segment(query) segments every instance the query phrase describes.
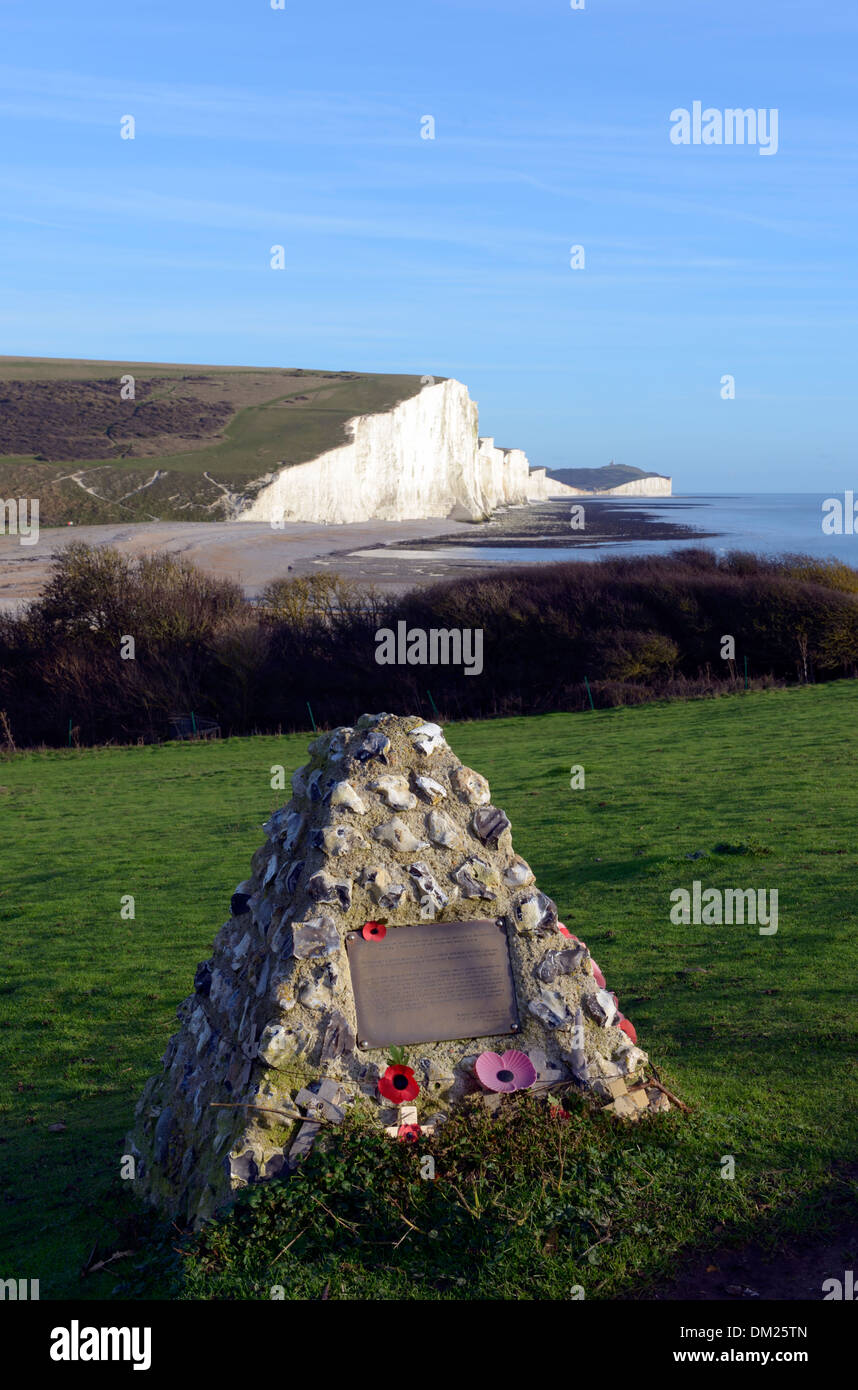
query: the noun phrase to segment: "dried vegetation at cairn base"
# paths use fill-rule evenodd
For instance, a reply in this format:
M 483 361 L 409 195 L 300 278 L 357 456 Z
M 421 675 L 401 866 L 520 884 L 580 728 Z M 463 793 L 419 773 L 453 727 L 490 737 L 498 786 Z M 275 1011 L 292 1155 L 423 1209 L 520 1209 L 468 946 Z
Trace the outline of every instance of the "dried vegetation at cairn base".
M 612 1113 L 633 1118 L 669 1104 L 657 1087 L 635 1086 L 646 1062 L 586 946 L 560 928 L 555 904 L 537 886 L 530 868 L 513 850 L 509 820 L 491 802 L 487 780 L 458 761 L 437 725 L 381 713 L 317 738 L 309 747 L 311 761 L 292 778 L 293 799 L 265 823 L 266 843 L 253 855 L 252 874 L 233 894 L 232 915 L 216 939 L 212 957 L 197 968 L 194 993 L 177 1009 L 181 1028 L 168 1045 L 161 1072 L 144 1089 L 127 1149 L 137 1158 L 137 1191 L 172 1214 L 191 1220 L 205 1218 L 246 1183 L 287 1173 L 309 1150 L 321 1126 L 342 1120 L 347 1105 L 359 1104 L 367 1119 L 383 1126 L 420 1125 L 429 1134 L 462 1095 L 480 1089 L 473 1067 L 480 1052 L 515 1049 L 527 1053 L 536 1071 L 535 1089 L 571 1081 L 600 1099 Z M 421 1089 L 411 1106 L 394 1107 L 379 1094 L 378 1081 L 389 1065 L 388 1048 L 361 1048 L 345 940 L 369 921 L 384 921 L 388 932 L 417 923 L 469 921 L 498 918 L 506 933 L 519 1017 L 518 1031 L 488 1038 L 419 1042 L 407 1055 Z

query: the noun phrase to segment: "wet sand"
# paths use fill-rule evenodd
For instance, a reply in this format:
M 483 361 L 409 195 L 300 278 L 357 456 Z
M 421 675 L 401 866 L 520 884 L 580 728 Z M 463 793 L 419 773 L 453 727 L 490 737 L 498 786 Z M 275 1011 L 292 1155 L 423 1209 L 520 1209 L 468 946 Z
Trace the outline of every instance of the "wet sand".
M 0 611 L 14 611 L 38 596 L 47 581 L 54 557 L 72 541 L 111 546 L 133 557 L 159 550 L 183 556 L 206 572 L 236 579 L 249 597 L 257 596 L 270 580 L 328 569 L 383 590 L 397 591 L 508 565 L 511 558 L 480 553 L 487 550 L 545 549 L 548 562 L 554 549 L 638 540 L 662 541 L 707 535 L 648 516 L 645 499 L 631 507 L 611 501 L 589 501 L 585 500 L 587 522 L 585 531 L 571 531 L 569 502 L 544 502 L 509 509 L 480 524 L 437 519 L 393 522 L 373 521 L 334 526 L 295 522 L 278 531 L 266 523 L 143 523 L 82 526 L 42 530 L 36 545 L 22 545 L 17 536 L 0 535 Z
M 336 552 L 383 547 L 395 541 L 414 542 L 471 529 L 470 524 L 435 519 L 406 522 L 369 522 L 335 526 L 295 523 L 278 530 L 265 523 L 145 523 L 80 526 L 42 530 L 36 545 L 22 545 L 16 536 L 0 535 L 0 609 L 9 611 L 38 596 L 47 580 L 54 557 L 73 541 L 116 547 L 121 552 L 134 557 L 160 550 L 183 556 L 205 572 L 237 579 L 249 597 L 257 595 L 270 580 L 313 572 L 322 566 L 346 571 L 346 565 L 332 564 L 330 557 Z M 348 566 L 349 575 L 364 575 L 364 566 Z M 409 587 L 402 584 L 400 564 L 393 571 L 400 587 Z M 367 566 L 365 577 L 373 578 L 376 566 Z

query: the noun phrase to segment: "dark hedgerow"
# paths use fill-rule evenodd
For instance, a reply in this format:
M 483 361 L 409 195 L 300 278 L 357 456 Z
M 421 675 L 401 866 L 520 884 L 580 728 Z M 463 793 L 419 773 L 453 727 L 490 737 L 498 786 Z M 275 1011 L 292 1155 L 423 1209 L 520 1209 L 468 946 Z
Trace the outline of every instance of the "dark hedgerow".
M 738 552 L 719 558 L 703 548 L 658 556 L 541 565 L 449 582 L 389 599 L 332 574 L 276 581 L 254 605 L 231 582 L 213 579 L 169 555 L 132 560 L 110 549 L 75 544 L 59 557 L 47 591 L 20 616 L 0 618 L 0 732 L 8 745 L 154 741 L 170 736 L 170 716 L 189 712 L 217 723 L 225 735 L 308 727 L 308 700 L 320 727 L 349 723 L 363 710 L 401 709 L 459 719 L 590 708 L 642 703 L 651 699 L 715 695 L 735 688 L 852 677 L 858 672 L 858 572 L 840 563 L 795 555 L 772 559 Z M 461 666 L 378 665 L 376 633 L 402 621 L 411 629 L 477 628 L 483 631 L 483 672 L 466 676 Z M 134 637 L 135 659 L 122 660 L 121 642 Z M 721 657 L 724 636 L 735 640 L 735 659 Z

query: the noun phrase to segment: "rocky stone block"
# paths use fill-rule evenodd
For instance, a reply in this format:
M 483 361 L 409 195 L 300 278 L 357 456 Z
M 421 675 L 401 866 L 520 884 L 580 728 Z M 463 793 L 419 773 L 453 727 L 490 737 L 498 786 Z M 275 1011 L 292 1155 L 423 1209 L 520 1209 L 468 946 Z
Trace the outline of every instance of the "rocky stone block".
M 415 776 L 414 784 L 419 795 L 423 800 L 433 805 L 447 797 L 447 792 L 443 785 L 435 779 L 425 774 Z
M 460 830 L 449 817 L 439 810 L 433 810 L 426 816 L 426 827 L 431 843 L 438 847 L 448 849 L 461 849 L 464 844 L 464 838 Z
M 482 899 L 488 901 L 494 901 L 498 899 L 499 879 L 497 872 L 487 860 L 479 856 L 470 856 L 453 872 L 452 877 L 456 883 L 463 898 L 470 899 Z
M 307 890 L 311 899 L 316 903 L 323 904 L 336 904 L 346 912 L 351 906 L 352 886 L 351 879 L 334 879 L 322 870 L 312 876 L 307 885 Z
M 341 938 L 336 923 L 329 917 L 324 914 L 302 923 L 295 924 L 293 928 L 293 953 L 299 960 L 315 956 L 333 956 L 341 949 Z
M 450 900 L 450 895 L 444 892 L 432 875 L 427 863 L 419 861 L 410 864 L 408 871 L 413 881 L 413 886 L 418 903 L 421 920 L 434 920 Z
M 565 975 L 569 975 L 579 968 L 586 954 L 586 947 L 577 947 L 565 950 L 551 949 L 546 951 L 534 969 L 534 977 L 544 983 L 550 983 L 559 977 Z
M 411 810 L 417 805 L 417 798 L 410 789 L 407 780 L 404 776 L 390 774 L 379 778 L 369 783 L 369 789 L 376 792 L 388 807 L 398 810 Z
M 490 801 L 491 796 L 489 784 L 481 775 L 466 767 L 461 766 L 453 770 L 450 779 L 451 786 L 458 797 L 463 801 L 473 806 L 487 805 Z
M 354 827 L 346 825 L 337 825 L 323 828 L 312 833 L 311 842 L 314 848 L 320 849 L 330 857 L 337 857 L 343 855 L 355 853 L 360 847 L 366 843 L 363 836 Z
M 516 930 L 528 933 L 545 934 L 556 930 L 558 919 L 557 908 L 553 901 L 540 891 L 535 888 L 518 896 L 513 902 L 511 914 L 512 924 Z
M 333 786 L 330 796 L 330 803 L 333 808 L 343 808 L 362 816 L 368 812 L 365 804 L 349 781 L 340 781 Z
M 440 750 L 447 747 L 442 729 L 435 723 L 427 722 L 409 731 L 409 737 L 417 752 L 426 757 L 430 756 Z
M 325 1032 L 321 1050 L 321 1062 L 326 1063 L 353 1052 L 355 1047 L 355 1033 L 350 1023 L 343 1013 L 339 1010 L 332 1012 Z
M 510 828 L 510 821 L 504 812 L 498 808 L 490 805 L 477 808 L 472 818 L 472 828 L 474 833 L 484 844 L 497 848 L 499 840 Z
M 351 750 L 351 757 L 356 763 L 361 764 L 374 760 L 384 763 L 389 761 L 387 756 L 391 747 L 390 741 L 382 732 L 375 730 L 368 730 Z
M 611 995 L 605 990 L 597 988 L 593 993 L 583 995 L 582 1003 L 585 1010 L 593 1020 L 601 1027 L 607 1027 L 611 1025 L 617 1014 L 617 1008 Z
M 574 1017 L 565 998 L 558 992 L 546 989 L 542 989 L 537 997 L 529 1001 L 528 1010 L 548 1028 L 555 1030 L 572 1028 L 574 1023 Z
M 371 832 L 372 837 L 377 841 L 400 853 L 413 853 L 428 847 L 428 842 L 417 838 L 406 823 L 399 817 L 395 816 L 389 821 L 375 827 Z
M 516 855 L 511 862 L 503 871 L 502 876 L 504 885 L 509 888 L 528 886 L 534 882 L 534 875 L 529 865 L 521 857 Z
M 306 1045 L 307 1039 L 305 1032 L 278 1022 L 267 1024 L 263 1030 L 258 1049 L 259 1060 L 276 1069 L 287 1067 L 303 1050 Z

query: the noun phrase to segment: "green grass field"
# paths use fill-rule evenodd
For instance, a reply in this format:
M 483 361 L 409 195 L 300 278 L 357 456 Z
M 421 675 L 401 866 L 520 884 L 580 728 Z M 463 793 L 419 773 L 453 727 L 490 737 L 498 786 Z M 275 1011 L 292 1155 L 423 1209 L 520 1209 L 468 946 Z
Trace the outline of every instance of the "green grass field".
M 32 453 L 0 454 L 0 497 L 40 497 L 42 526 L 153 519 L 193 521 L 222 519 L 211 507 L 223 495 L 218 483 L 240 492 L 254 492 L 249 485 L 279 467 L 307 461 L 348 441 L 347 421 L 355 416 L 386 412 L 421 389 L 421 377 L 412 375 L 325 372 L 312 369 L 276 369 L 15 358 L 0 358 L 0 389 L 5 381 L 56 382 L 66 388 L 75 381 L 116 380 L 118 421 L 130 410 L 119 403 L 119 379 L 127 373 L 166 382 L 153 393 L 153 400 L 179 388 L 193 396 L 198 389 L 186 376 L 203 376 L 203 395 L 232 403 L 234 414 L 213 442 L 176 452 L 168 442 L 148 441 L 146 452 L 106 459 L 81 457 L 59 463 L 39 461 Z M 69 432 L 78 425 L 74 394 L 70 395 Z M 150 481 L 157 468 L 165 475 L 136 495 L 131 492 Z M 89 492 L 68 477 L 78 471 Z M 216 482 L 204 478 L 209 471 Z
M 856 1153 L 856 922 L 858 914 L 856 687 L 842 683 L 692 702 L 447 726 L 456 755 L 489 777 L 494 799 L 512 819 L 514 840 L 571 929 L 587 941 L 662 1078 L 693 1110 L 622 1130 L 576 1105 L 554 1152 L 546 1118 L 522 1113 L 514 1142 L 480 1115 L 457 1118 L 442 1145 L 459 1190 L 414 1181 L 412 1150 L 355 1134 L 337 1138 L 337 1153 L 317 1160 L 338 1224 L 314 1230 L 283 1255 L 310 1189 L 302 1179 L 273 1187 L 249 1233 L 235 1220 L 213 1230 L 218 1253 L 186 1259 L 186 1290 L 193 1296 L 251 1296 L 278 1272 L 295 1296 L 318 1296 L 324 1282 L 361 1297 L 563 1297 L 571 1284 L 586 1282 L 589 1296 L 636 1296 L 687 1252 L 717 1240 L 770 1239 L 823 1229 L 848 1200 Z M 155 1271 L 130 1258 L 84 1281 L 78 1275 L 95 1245 L 100 1258 L 121 1247 L 122 1221 L 136 1208 L 118 1178 L 122 1139 L 143 1082 L 157 1065 L 198 962 L 206 956 L 278 797 L 269 787 L 270 765 L 305 761 L 306 735 L 143 748 L 22 754 L 0 761 L 0 1214 L 0 1275 L 41 1279 L 43 1297 L 106 1296 L 117 1283 L 166 1295 Z M 779 929 L 773 937 L 746 926 L 671 925 L 668 894 L 696 878 L 706 886 L 778 889 Z M 400 1185 L 399 1206 L 419 1229 L 393 1255 L 373 1238 L 347 1247 L 378 1191 L 353 1178 L 360 1164 Z M 584 765 L 586 790 L 570 790 L 570 765 Z M 720 1159 L 735 1156 L 736 1181 L 721 1180 Z M 120 919 L 120 899 L 135 897 L 135 920 Z

